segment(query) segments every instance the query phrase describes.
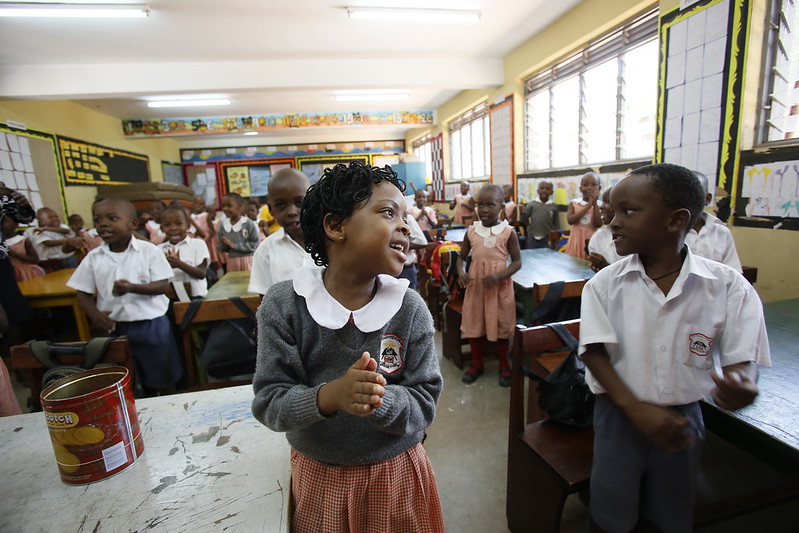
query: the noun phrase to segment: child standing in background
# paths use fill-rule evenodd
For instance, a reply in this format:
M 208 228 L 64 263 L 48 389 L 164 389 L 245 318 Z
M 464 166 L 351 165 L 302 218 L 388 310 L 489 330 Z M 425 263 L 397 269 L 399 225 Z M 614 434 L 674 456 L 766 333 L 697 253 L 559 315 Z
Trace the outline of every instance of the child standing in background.
M 588 258 L 591 263 L 591 268 L 596 272 L 617 261 L 622 257 L 617 252 L 614 242 L 610 225 L 613 218 L 614 214 L 610 201 L 610 193 L 613 188 L 609 188 L 602 194 L 602 204 L 600 207 L 600 213 L 603 224 L 592 236 L 589 241 L 588 248 L 589 256 Z
M 271 286 L 278 282 L 291 279 L 297 270 L 310 261 L 310 257 L 305 250 L 305 244 L 300 221 L 301 206 L 310 183 L 306 175 L 300 171 L 292 168 L 280 169 L 268 183 L 270 209 L 279 225 L 278 229 L 259 245 L 254 254 L 248 291 L 264 295 Z
M 8 254 L 12 263 L 17 281 L 22 281 L 43 275 L 46 273 L 38 264 L 39 260 L 38 255 L 32 242 L 25 236 L 17 233 L 19 225 L 11 216 L 3 218 L 2 225 L 3 236 L 5 240 L 5 244 L 8 248 Z
M 207 206 L 202 196 L 195 196 L 191 214 L 192 224 L 197 228 L 202 231 L 202 238 L 207 246 L 211 262 L 215 262 L 220 263 L 219 259 L 218 244 L 214 222 L 215 212 Z
M 685 242 L 695 254 L 726 264 L 741 273 L 742 268 L 733 237 L 727 225 L 713 215 L 703 212 L 686 236 Z M 708 191 L 708 181 L 705 175 L 697 171 L 693 171 L 694 176 L 699 180 L 705 194 L 705 207 L 712 201 L 712 195 Z
M 221 223 L 217 233 L 219 241 L 219 250 L 227 254 L 227 272 L 248 271 L 252 270 L 253 254 L 259 243 L 258 236 L 259 231 L 255 224 L 244 215 L 245 207 L 245 200 L 237 193 L 227 193 L 223 198 L 223 210 L 227 218 Z
M 415 204 L 408 209 L 408 214 L 414 218 L 422 231 L 430 230 L 431 229 L 438 225 L 437 216 L 435 210 L 431 207 L 426 205 L 427 199 L 427 194 L 425 190 L 416 190 L 414 194 L 414 200 Z
M 518 212 L 517 205 L 513 198 L 513 185 L 503 185 L 502 187 L 504 194 L 504 207 L 501 213 L 501 220 L 507 220 L 512 227 L 516 228 L 518 224 Z
M 709 394 L 722 409 L 737 409 L 752 403 L 757 395 L 757 364 L 770 366 L 769 349 L 762 304 L 755 290 L 738 272 L 723 264 L 697 256 L 684 243 L 684 237 L 702 211 L 703 195 L 700 185 L 688 169 L 676 165 L 658 164 L 638 168 L 613 187 L 611 200 L 615 215 L 611 223 L 618 253 L 627 256 L 599 271 L 583 289 L 579 354 L 587 366 L 586 381 L 596 396 L 594 412 L 594 440 L 590 508 L 591 520 L 604 531 L 631 531 L 644 515 L 658 532 L 692 532 L 695 481 L 705 433 L 699 401 Z M 720 366 L 724 375 L 715 375 L 714 368 Z
M 166 238 L 165 233 L 160 229 L 161 215 L 166 205 L 160 200 L 154 200 L 151 202 L 150 213 L 150 220 L 147 221 L 146 226 L 150 242 L 157 245 L 163 242 Z
M 257 200 L 253 198 L 248 198 L 246 206 L 246 216 L 255 223 L 258 230 L 259 243 L 266 239 L 268 232 L 266 224 L 264 221 L 259 221 L 258 218 L 259 206 Z M 263 225 L 260 223 L 263 222 Z
M 307 248 L 320 268 L 301 268 L 291 281 L 280 282 L 269 289 L 258 311 L 258 360 L 253 382 L 255 393 L 252 410 L 256 418 L 274 431 L 284 431 L 291 446 L 291 492 L 294 511 L 290 531 L 304 533 L 323 531 L 437 533 L 445 531 L 434 473 L 422 443 L 425 429 L 432 423 L 443 383 L 435 350 L 433 321 L 423 299 L 396 276 L 402 270 L 409 247 L 403 184 L 391 168 L 371 168 L 355 162 L 327 169 L 321 179 L 309 189 L 302 206 L 301 223 Z
M 460 194 L 455 195 L 454 199 L 449 204 L 450 209 L 454 210 L 454 224 L 471 224 L 474 219 L 474 199 L 470 193 L 470 186 L 469 182 L 464 180 L 460 185 Z
M 462 245 L 457 264 L 460 285 L 467 288 L 464 298 L 461 330 L 469 342 L 472 354 L 471 366 L 461 378 L 464 383 L 473 383 L 483 372 L 483 337 L 495 344 L 499 362 L 499 382 L 502 387 L 510 386 L 510 370 L 507 356 L 510 338 L 513 334 L 516 321 L 514 289 L 511 276 L 521 268 L 521 254 L 515 230 L 505 221 L 499 221 L 499 215 L 503 205 L 504 192 L 499 186 L 491 184 L 483 187 L 478 194 L 477 211 L 479 218 L 468 230 Z M 472 260 L 469 272 L 465 272 L 465 262 L 471 252 Z
M 42 266 L 46 272 L 77 267 L 77 262 L 74 252 L 82 247 L 82 240 L 77 238 L 69 227 L 61 223 L 58 215 L 52 208 L 44 207 L 37 210 L 37 219 L 38 227 L 28 229 L 26 235 L 33 243 Z
M 166 241 L 157 246 L 164 253 L 169 264 L 172 268 L 174 277 L 172 281 L 180 283 L 189 283 L 191 297 L 204 297 L 208 291 L 206 275 L 210 257 L 207 246 L 203 240 L 189 237 L 188 233 L 190 217 L 183 207 L 175 203 L 163 211 L 161 217 L 161 227 L 166 236 Z
M 81 263 L 66 285 L 78 290 L 77 301 L 95 327 L 108 334 L 128 336 L 137 378 L 141 384 L 145 397 L 174 392 L 176 382 L 181 378 L 183 371 L 178 349 L 166 314 L 170 300 L 165 296 L 173 272 L 163 253 L 154 244 L 132 237 L 138 223 L 135 206 L 129 201 L 115 198 L 98 200 L 93 206 L 93 221 L 105 244 L 91 251 Z
M 525 245 L 526 249 L 548 248 L 549 244 L 550 232 L 560 229 L 558 207 L 551 199 L 553 192 L 553 183 L 545 178 L 539 181 L 537 189 L 538 199 L 531 200 L 525 207 L 521 217 L 521 223 L 525 228 L 526 236 Z
M 591 171 L 583 175 L 580 184 L 580 190 L 583 198 L 573 200 L 568 204 L 567 217 L 568 223 L 572 225 L 566 250 L 567 254 L 587 260 L 586 242 L 602 224 L 599 208 L 599 192 L 601 187 L 598 176 Z

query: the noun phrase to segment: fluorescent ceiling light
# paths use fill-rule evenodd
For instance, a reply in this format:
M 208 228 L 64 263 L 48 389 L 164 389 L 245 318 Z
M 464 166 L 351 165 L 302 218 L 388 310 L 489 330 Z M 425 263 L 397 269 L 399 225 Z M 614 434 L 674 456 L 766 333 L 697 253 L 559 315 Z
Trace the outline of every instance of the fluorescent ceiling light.
M 374 93 L 370 94 L 365 93 L 363 94 L 341 94 L 335 95 L 335 100 L 339 102 L 366 101 L 390 101 L 409 100 L 409 94 Z
M 79 4 L 57 3 L 0 3 L 0 17 L 36 17 L 43 18 L 47 17 L 70 18 L 142 18 L 149 16 L 149 9 L 148 5 L 134 4 Z
M 258 135 L 259 132 L 255 131 L 249 131 L 242 134 L 250 136 L 254 135 Z
M 345 9 L 351 19 L 364 20 L 402 22 L 441 23 L 462 23 L 479 22 L 481 12 L 474 10 L 428 9 L 400 8 L 364 7 L 350 6 Z
M 183 100 L 161 101 L 151 101 L 146 104 L 150 108 L 182 107 L 213 106 L 231 105 L 231 101 L 228 99 L 204 99 L 200 100 Z

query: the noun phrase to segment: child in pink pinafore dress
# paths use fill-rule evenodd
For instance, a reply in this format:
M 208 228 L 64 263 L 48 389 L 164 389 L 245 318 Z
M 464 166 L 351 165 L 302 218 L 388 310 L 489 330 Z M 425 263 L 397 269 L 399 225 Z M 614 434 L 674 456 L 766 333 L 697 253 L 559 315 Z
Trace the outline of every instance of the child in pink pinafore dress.
M 483 187 L 478 194 L 477 205 L 478 220 L 469 229 L 462 245 L 457 264 L 460 285 L 467 288 L 464 299 L 461 331 L 469 341 L 472 354 L 471 366 L 461 378 L 464 383 L 473 383 L 483 372 L 483 338 L 496 345 L 496 350 L 499 360 L 499 385 L 505 387 L 510 386 L 510 371 L 508 359 L 509 338 L 513 335 L 516 319 L 514 290 L 511 276 L 521 268 L 521 253 L 515 230 L 507 221 L 499 221 L 500 212 L 503 207 L 504 192 L 499 186 L 491 184 Z M 471 251 L 472 261 L 468 274 L 464 269 L 465 262 Z
M 592 172 L 587 172 L 581 179 L 580 188 L 582 199 L 573 200 L 568 204 L 567 215 L 567 222 L 572 225 L 565 253 L 578 258 L 588 259 L 587 249 L 587 242 L 602 224 L 599 208 L 599 194 L 601 187 L 598 176 Z

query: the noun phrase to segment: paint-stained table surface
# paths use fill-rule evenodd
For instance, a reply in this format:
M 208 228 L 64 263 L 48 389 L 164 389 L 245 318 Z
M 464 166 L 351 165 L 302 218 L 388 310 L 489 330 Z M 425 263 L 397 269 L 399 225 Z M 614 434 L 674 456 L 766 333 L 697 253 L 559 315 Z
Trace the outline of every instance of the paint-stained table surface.
M 3 457 L 0 463 L 0 529 L 3 533 L 40 531 L 80 531 L 103 532 L 138 531 L 235 531 L 288 532 L 289 476 L 289 446 L 283 434 L 272 432 L 253 418 L 250 410 L 253 394 L 251 385 L 137 400 L 136 404 L 145 444 L 144 454 L 131 466 L 114 476 L 89 485 L 69 487 L 60 480 L 43 414 L 37 413 L 0 418 L 0 449 Z

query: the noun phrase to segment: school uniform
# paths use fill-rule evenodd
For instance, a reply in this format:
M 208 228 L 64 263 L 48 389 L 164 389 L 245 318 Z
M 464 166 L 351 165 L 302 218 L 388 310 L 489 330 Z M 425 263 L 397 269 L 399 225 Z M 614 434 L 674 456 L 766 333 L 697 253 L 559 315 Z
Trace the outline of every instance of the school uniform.
M 611 364 L 621 379 L 639 400 L 671 408 L 688 418 L 695 441 L 688 449 L 677 452 L 665 452 L 642 435 L 610 400 L 590 371 L 586 370 L 586 381 L 597 397 L 594 419 L 595 442 L 591 484 L 591 514 L 598 525 L 609 531 L 629 531 L 638 520 L 639 509 L 663 531 L 691 531 L 696 469 L 704 436 L 704 427 L 698 402 L 714 388 L 709 371 L 725 366 L 750 361 L 770 367 L 770 356 L 761 301 L 754 289 L 741 275 L 726 265 L 697 256 L 688 248 L 682 268 L 667 296 L 646 275 L 638 254 L 625 257 L 602 270 L 587 283 L 582 296 L 580 355 L 592 344 L 604 344 Z
M 406 256 L 406 260 L 404 264 L 403 269 L 398 277 L 409 281 L 409 288 L 416 290 L 418 283 L 417 269 L 416 265 L 417 259 L 417 251 L 410 248 Z M 420 226 L 414 218 L 408 216 L 407 221 L 410 231 L 409 240 L 412 245 L 427 245 L 427 240 Z
M 422 231 L 434 228 L 437 224 L 437 216 L 435 210 L 429 206 L 425 206 L 423 210 L 414 205 L 408 207 L 408 213 L 418 224 Z M 423 211 L 425 216 L 419 218 Z
M 280 227 L 277 231 L 269 235 L 264 241 L 260 243 L 253 256 L 253 261 L 248 291 L 252 293 L 265 294 L 271 286 L 278 282 L 291 279 L 298 269 L 304 266 L 313 266 L 313 260 L 303 247 L 288 235 L 284 228 Z
M 119 296 L 112 295 L 114 282 L 122 279 L 139 284 L 171 279 L 173 275 L 172 270 L 163 253 L 154 244 L 131 237 L 127 249 L 121 253 L 112 252 L 106 243 L 88 253 L 66 285 L 79 291 L 96 295 L 96 308 L 102 312 L 109 312 L 109 317 L 117 323 L 113 335 L 128 335 L 133 359 L 138 377 L 144 386 L 153 389 L 170 388 L 182 375 L 182 364 L 166 313 L 170 301 L 166 295 L 149 295 L 130 293 Z
M 259 245 L 258 234 L 259 231 L 255 223 L 245 216 L 241 216 L 238 221 L 234 224 L 228 219 L 223 219 L 218 230 L 217 234 L 219 241 L 219 250 L 227 253 L 227 272 L 240 271 L 251 271 L 253 262 L 253 254 Z M 222 238 L 227 237 L 233 243 L 233 247 L 222 244 Z
M 152 220 L 148 220 L 145 227 L 148 233 L 150 242 L 153 244 L 157 245 L 165 241 L 166 237 L 165 233 L 161 229 L 160 224 Z
M 33 228 L 29 228 L 24 234 L 33 244 L 41 261 L 45 263 L 55 270 L 67 268 L 73 268 L 77 266 L 77 261 L 74 256 L 74 252 L 64 252 L 61 246 L 48 246 L 44 244 L 47 241 L 63 240 L 75 236 L 74 232 L 70 229 L 68 225 L 60 224 L 59 228 L 69 230 L 67 234 L 47 230 L 36 233 Z
M 701 213 L 705 223 L 698 232 L 692 228 L 686 236 L 685 242 L 695 254 L 710 259 L 726 264 L 739 272 L 742 272 L 742 266 L 737 252 L 732 234 L 726 224 L 716 217 L 707 213 Z
M 543 204 L 538 198 L 527 203 L 521 216 L 521 224 L 525 226 L 526 234 L 525 249 L 544 248 L 548 247 L 550 232 L 559 229 L 559 219 L 558 208 L 554 201 L 550 200 Z
M 205 241 L 187 236 L 181 241 L 175 244 L 169 242 L 165 242 L 158 245 L 158 249 L 165 254 L 177 249 L 180 260 L 189 265 L 196 267 L 206 261 L 206 266 L 210 260 L 210 255 Z M 172 281 L 180 283 L 189 283 L 191 292 L 190 297 L 205 297 L 208 291 L 208 284 L 205 278 L 199 279 L 190 275 L 179 268 L 172 268 L 173 276 Z
M 604 257 L 609 265 L 620 260 L 622 256 L 617 253 L 615 245 L 613 241 L 612 230 L 608 225 L 604 225 L 596 231 L 589 241 L 588 248 L 589 254 L 594 253 L 598 254 Z

